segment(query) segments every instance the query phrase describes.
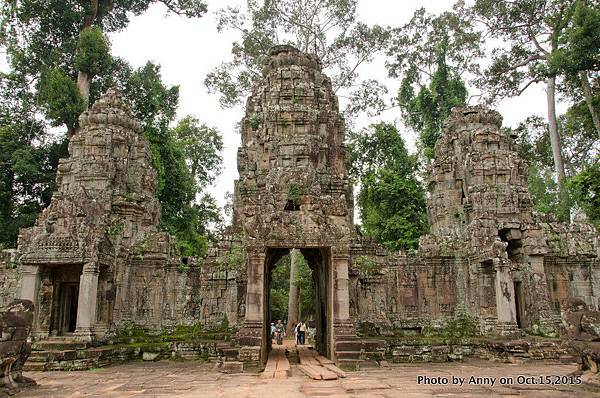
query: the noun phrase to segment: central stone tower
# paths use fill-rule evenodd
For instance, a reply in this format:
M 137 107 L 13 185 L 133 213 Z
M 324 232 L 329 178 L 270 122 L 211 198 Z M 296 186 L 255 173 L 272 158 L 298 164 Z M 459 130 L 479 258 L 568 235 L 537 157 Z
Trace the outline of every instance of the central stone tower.
M 242 143 L 238 151 L 238 167 L 240 178 L 235 187 L 234 204 L 234 224 L 242 233 L 242 240 L 247 256 L 247 286 L 245 322 L 239 336 L 242 345 L 255 352 L 260 348 L 261 358 L 265 359 L 268 342 L 270 273 L 277 260 L 291 248 L 300 248 L 312 269 L 316 287 L 317 309 L 318 349 L 324 354 L 334 358 L 336 342 L 353 334 L 349 318 L 348 273 L 349 249 L 353 234 L 353 205 L 352 188 L 348 178 L 344 123 L 339 113 L 337 99 L 332 90 L 330 79 L 322 73 L 321 62 L 316 58 L 287 45 L 271 48 L 269 61 L 263 71 L 263 77 L 247 101 L 246 114 L 242 121 L 241 130 Z

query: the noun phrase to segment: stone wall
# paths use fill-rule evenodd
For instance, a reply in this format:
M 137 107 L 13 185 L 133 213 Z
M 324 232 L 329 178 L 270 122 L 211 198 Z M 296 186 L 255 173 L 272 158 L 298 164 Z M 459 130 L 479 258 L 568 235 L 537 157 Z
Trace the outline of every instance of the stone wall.
M 388 253 L 374 242 L 358 238 L 352 247 L 351 292 L 351 312 L 357 324 L 371 324 L 370 333 L 416 332 L 440 328 L 456 317 L 467 315 L 483 334 L 518 334 L 523 330 L 533 333 L 555 335 L 560 328 L 560 304 L 565 298 L 577 297 L 583 299 L 590 308 L 598 308 L 600 294 L 599 233 L 579 214 L 571 224 L 559 223 L 547 216 L 534 214 L 527 188 L 527 163 L 518 156 L 514 140 L 501 129 L 501 116 L 496 112 L 479 106 L 453 109 L 435 149 L 435 159 L 430 170 L 428 208 L 430 234 L 421 238 L 417 254 Z
M 0 308 L 3 308 L 9 304 L 14 299 L 18 297 L 18 293 L 20 282 L 20 271 L 16 259 L 17 251 L 13 249 L 9 249 L 0 251 Z
M 435 159 L 430 167 L 428 211 L 430 233 L 422 237 L 417 253 L 389 253 L 375 241 L 354 234 L 352 186 L 348 176 L 344 125 L 329 78 L 323 73 L 319 59 L 288 46 L 273 47 L 261 80 L 248 100 L 241 126 L 242 144 L 238 151 L 239 181 L 235 182 L 233 221 L 222 240 L 210 248 L 206 259 L 180 258 L 174 238 L 158 229 L 161 209 L 155 196 L 156 176 L 151 166 L 151 152 L 139 125 L 117 91 L 110 90 L 80 117 L 80 129 L 69 142 L 69 157 L 59 162 L 56 193 L 33 227 L 20 231 L 18 250 L 0 253 L 0 306 L 15 297 L 33 300 L 37 307 L 32 335 L 41 339 L 64 333 L 87 341 L 103 341 L 133 324 L 155 333 L 181 325 L 200 325 L 208 329 L 226 324 L 239 329 L 240 355 L 255 363 L 266 351 L 270 273 L 275 263 L 290 248 L 299 248 L 314 272 L 317 289 L 322 352 L 333 355 L 337 351 L 336 340 L 347 344 L 359 334 L 412 336 L 455 333 L 458 325 L 470 333 L 520 335 L 522 331 L 550 335 L 559 330 L 561 300 L 578 296 L 593 309 L 599 309 L 600 281 L 598 232 L 579 215 L 570 226 L 533 213 L 527 186 L 527 163 L 518 156 L 515 140 L 501 129 L 501 115 L 482 106 L 454 108 L 435 149 Z

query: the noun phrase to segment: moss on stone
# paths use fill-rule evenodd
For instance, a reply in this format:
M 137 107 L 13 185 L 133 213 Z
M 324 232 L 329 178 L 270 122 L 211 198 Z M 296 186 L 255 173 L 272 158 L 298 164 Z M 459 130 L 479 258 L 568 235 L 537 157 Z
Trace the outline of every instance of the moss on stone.
M 436 337 L 452 339 L 458 339 L 466 337 L 480 336 L 480 331 L 478 323 L 472 318 L 466 314 L 460 314 L 454 318 L 440 325 L 429 324 L 424 326 L 422 330 L 422 335 L 426 337 Z

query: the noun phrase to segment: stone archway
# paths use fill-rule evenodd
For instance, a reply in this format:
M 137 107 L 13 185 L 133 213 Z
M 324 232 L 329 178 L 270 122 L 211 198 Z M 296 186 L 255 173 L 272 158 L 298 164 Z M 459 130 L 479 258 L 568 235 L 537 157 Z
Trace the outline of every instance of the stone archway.
M 333 311 L 332 280 L 330 248 L 326 247 L 320 248 L 300 248 L 299 250 L 306 260 L 312 273 L 315 305 L 314 319 L 316 332 L 315 341 L 315 348 L 321 355 L 332 358 Z M 289 252 L 291 248 L 268 248 L 265 260 L 263 307 L 264 331 L 263 337 L 264 345 L 263 352 L 269 350 L 271 341 L 269 337 L 270 331 L 270 324 L 277 321 L 271 318 L 271 290 L 272 274 L 276 265 L 281 258 Z

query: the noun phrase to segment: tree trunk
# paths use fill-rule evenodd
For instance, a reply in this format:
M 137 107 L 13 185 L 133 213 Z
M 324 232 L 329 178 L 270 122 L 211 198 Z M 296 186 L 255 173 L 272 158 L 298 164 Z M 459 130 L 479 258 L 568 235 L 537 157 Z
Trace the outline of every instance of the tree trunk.
M 67 126 L 67 139 L 70 140 L 75 133 L 76 131 L 75 127 L 71 126 Z
M 86 103 L 86 105 L 89 101 L 89 93 L 90 89 L 91 77 L 88 73 L 81 71 L 78 72 L 77 82 L 77 86 L 79 90 L 80 94 Z
M 87 105 L 89 101 L 89 93 L 90 89 L 91 77 L 88 73 L 82 71 L 78 71 L 77 84 L 80 94 L 86 103 Z M 84 21 L 83 26 L 80 32 L 89 27 L 93 24 L 98 14 L 98 0 L 90 0 L 90 7 Z
M 600 117 L 598 114 L 598 109 L 594 108 L 592 91 L 588 78 L 587 71 L 580 71 L 579 75 L 581 83 L 581 86 L 585 100 L 592 117 L 593 123 L 600 138 Z
M 296 260 L 297 250 L 293 248 L 290 252 L 290 259 L 291 263 L 290 270 L 290 283 L 289 288 L 288 309 L 287 332 L 288 336 L 293 336 L 293 327 L 298 323 L 299 319 L 299 289 L 297 283 L 297 273 Z
M 564 185 L 566 178 L 565 169 L 562 155 L 560 138 L 558 128 L 555 105 L 556 76 L 550 76 L 547 81 L 547 102 L 548 120 L 550 137 L 553 159 L 555 167 L 559 193 L 559 197 L 561 204 L 564 208 L 568 220 L 570 211 L 564 187 Z

